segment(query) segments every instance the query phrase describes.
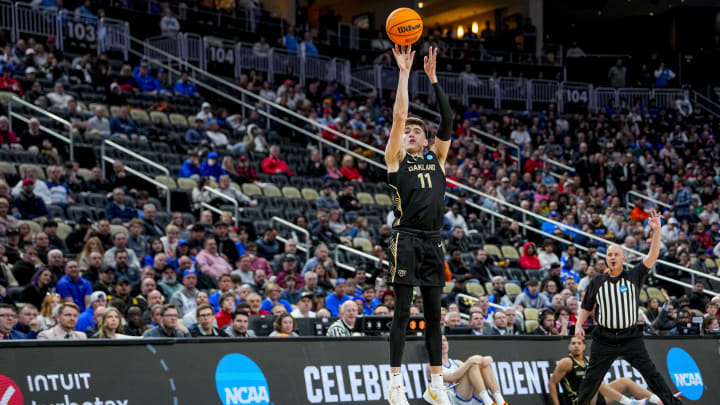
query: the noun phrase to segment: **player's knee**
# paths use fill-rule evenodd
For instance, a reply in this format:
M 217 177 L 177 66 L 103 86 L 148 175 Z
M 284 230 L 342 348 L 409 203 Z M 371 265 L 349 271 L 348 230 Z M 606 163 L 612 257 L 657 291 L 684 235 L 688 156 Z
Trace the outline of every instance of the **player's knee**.
M 477 355 L 473 355 L 467 360 L 469 361 L 477 364 L 480 365 L 482 364 L 482 360 L 483 360 L 482 356 Z
M 484 367 L 490 367 L 494 360 L 491 356 L 485 356 L 483 359 L 483 363 Z

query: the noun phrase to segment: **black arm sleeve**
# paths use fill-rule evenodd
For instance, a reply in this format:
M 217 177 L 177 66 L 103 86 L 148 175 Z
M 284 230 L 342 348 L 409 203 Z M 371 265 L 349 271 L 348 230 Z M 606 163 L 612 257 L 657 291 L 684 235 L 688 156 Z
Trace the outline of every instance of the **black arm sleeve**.
M 438 139 L 445 141 L 450 141 L 452 134 L 452 125 L 454 117 L 454 112 L 451 107 L 448 97 L 438 82 L 432 84 L 435 94 L 437 107 L 441 115 L 441 119 L 438 130 L 436 135 Z

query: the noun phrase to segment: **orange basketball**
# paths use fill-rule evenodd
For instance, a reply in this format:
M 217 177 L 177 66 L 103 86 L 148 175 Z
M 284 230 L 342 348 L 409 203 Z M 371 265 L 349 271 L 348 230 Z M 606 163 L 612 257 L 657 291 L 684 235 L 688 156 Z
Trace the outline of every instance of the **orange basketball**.
M 414 43 L 421 37 L 423 30 L 423 21 L 419 14 L 415 11 L 409 8 L 397 8 L 387 17 L 386 24 L 386 32 L 391 41 L 400 46 L 406 46 Z

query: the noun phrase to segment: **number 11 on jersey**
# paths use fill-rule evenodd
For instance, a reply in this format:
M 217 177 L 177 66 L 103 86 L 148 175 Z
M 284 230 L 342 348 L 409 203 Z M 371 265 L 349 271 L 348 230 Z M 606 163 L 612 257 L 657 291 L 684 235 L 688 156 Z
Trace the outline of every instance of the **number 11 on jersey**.
M 418 173 L 418 177 L 420 181 L 421 187 L 421 188 L 425 188 L 426 186 L 426 181 L 427 183 L 427 188 L 432 188 L 432 184 L 431 180 L 430 173 Z

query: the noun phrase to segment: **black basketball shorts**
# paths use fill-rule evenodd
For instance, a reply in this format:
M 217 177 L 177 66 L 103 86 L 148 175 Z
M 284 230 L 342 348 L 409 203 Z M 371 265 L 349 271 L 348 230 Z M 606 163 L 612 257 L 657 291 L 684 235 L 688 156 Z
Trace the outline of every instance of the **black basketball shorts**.
M 441 287 L 445 285 L 445 249 L 441 233 L 437 231 L 426 231 L 399 229 L 394 229 L 391 235 L 390 252 L 389 258 L 390 266 L 389 281 L 390 285 L 429 286 Z

